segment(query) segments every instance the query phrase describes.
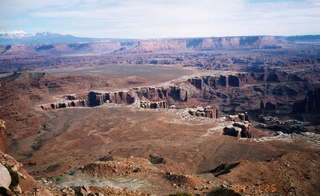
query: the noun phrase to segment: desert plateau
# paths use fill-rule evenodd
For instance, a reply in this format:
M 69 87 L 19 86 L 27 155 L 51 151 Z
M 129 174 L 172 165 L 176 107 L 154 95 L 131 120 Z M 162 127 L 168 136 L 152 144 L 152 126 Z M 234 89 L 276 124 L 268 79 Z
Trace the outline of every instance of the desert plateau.
M 229 196 L 320 196 L 320 37 L 319 33 L 320 3 L 315 0 L 258 1 L 240 0 L 185 2 L 177 0 L 173 2 L 159 0 L 151 1 L 78 1 L 30 1 L 30 5 L 16 0 L 10 1 L 4 0 L 0 5 L 0 37 L 0 195 L 7 196 Z M 11 28 L 27 29 L 33 32 L 45 29 L 75 33 L 74 35 L 55 33 L 40 33 L 28 34 L 23 31 L 1 32 Z M 101 23 L 105 26 L 94 26 Z

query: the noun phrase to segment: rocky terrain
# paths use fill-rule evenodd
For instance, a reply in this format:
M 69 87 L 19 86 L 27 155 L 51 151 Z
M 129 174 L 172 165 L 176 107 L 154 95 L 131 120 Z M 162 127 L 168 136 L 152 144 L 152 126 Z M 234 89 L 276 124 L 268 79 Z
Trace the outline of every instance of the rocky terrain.
M 319 88 L 308 92 L 304 100 L 299 102 L 295 104 L 293 109 L 295 113 L 296 112 L 309 113 L 314 113 L 319 114 L 320 112 L 320 90 Z
M 52 43 L 32 45 L 13 45 L 1 46 L 0 107 L 0 178 L 1 194 L 6 195 L 161 195 L 276 195 L 319 195 L 320 116 L 319 111 L 320 96 L 319 48 L 314 39 L 301 43 L 299 37 L 252 36 L 242 37 L 141 40 L 119 40 L 83 43 Z
M 153 87 L 138 87 L 122 91 L 104 92 L 88 92 L 87 96 L 78 98 L 76 97 L 72 100 L 64 100 L 61 102 L 44 105 L 41 106 L 43 110 L 71 107 L 87 106 L 92 107 L 101 105 L 105 103 L 126 104 L 131 105 L 137 105 L 143 108 L 168 108 L 172 107 L 176 108 L 193 107 L 198 104 L 198 105 L 211 103 L 224 112 L 241 112 L 258 110 L 265 111 L 273 111 L 280 110 L 285 113 L 298 112 L 292 107 L 296 107 L 294 101 L 304 99 L 299 93 L 306 94 L 308 89 L 312 89 L 312 86 L 305 80 L 294 74 L 283 72 L 255 73 L 241 73 L 220 72 L 211 74 L 203 74 L 196 76 L 192 76 Z M 250 104 L 244 104 L 246 100 L 250 100 Z

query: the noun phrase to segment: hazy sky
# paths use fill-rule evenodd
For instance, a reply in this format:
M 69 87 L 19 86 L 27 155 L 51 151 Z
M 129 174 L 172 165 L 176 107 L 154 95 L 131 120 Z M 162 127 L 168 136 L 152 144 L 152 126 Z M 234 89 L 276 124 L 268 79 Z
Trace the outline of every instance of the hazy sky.
M 0 0 L 0 31 L 7 31 L 22 30 L 30 33 L 41 32 L 52 32 L 69 34 L 92 37 L 133 38 L 188 37 L 203 36 L 256 35 L 285 35 L 308 34 L 320 34 L 320 0 Z

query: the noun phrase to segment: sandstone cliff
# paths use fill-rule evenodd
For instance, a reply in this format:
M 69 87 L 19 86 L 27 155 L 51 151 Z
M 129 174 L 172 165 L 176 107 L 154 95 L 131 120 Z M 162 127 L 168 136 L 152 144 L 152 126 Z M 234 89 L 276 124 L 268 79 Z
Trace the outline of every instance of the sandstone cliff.
M 296 113 L 313 113 L 320 114 L 320 88 L 318 88 L 316 89 L 308 92 L 304 100 L 300 101 L 295 103 L 293 107 L 293 112 Z
M 230 49 L 251 48 L 264 48 L 281 47 L 281 45 L 286 43 L 286 42 L 283 38 L 279 37 L 271 36 L 249 36 L 243 37 L 239 36 L 241 37 L 229 37 L 213 38 L 209 38 L 191 39 L 187 40 L 187 45 L 189 48 L 200 49 L 206 49 L 208 50 L 213 49 Z
M 270 48 L 278 48 L 287 43 L 283 37 L 267 36 L 239 36 L 237 37 L 222 37 L 202 38 L 176 39 L 149 40 L 138 41 L 135 45 L 135 47 L 130 47 L 125 49 L 126 52 L 130 51 L 133 52 L 146 52 L 169 51 L 174 51 L 197 50 L 204 50 L 227 49 L 240 49 L 249 48 L 253 49 Z M 125 52 L 122 49 L 121 52 Z
M 95 42 L 73 43 L 56 43 L 46 44 L 24 45 L 14 45 L 0 46 L 0 51 L 1 55 L 22 55 L 26 56 L 35 55 L 53 55 L 70 54 L 93 53 L 97 54 L 108 53 L 135 53 L 156 52 L 171 51 L 178 52 L 196 50 L 205 50 L 228 49 L 256 49 L 275 48 L 279 48 L 288 43 L 283 37 L 269 36 L 237 36 L 235 37 L 222 37 L 200 38 L 163 39 L 153 40 L 143 40 L 121 41 L 105 41 Z
M 182 108 L 199 106 L 215 105 L 220 111 L 241 112 L 249 110 L 260 110 L 272 111 L 278 109 L 279 106 L 287 108 L 289 104 L 288 99 L 296 100 L 300 95 L 285 84 L 292 83 L 305 92 L 304 81 L 299 80 L 284 72 L 268 72 L 266 73 L 229 73 L 218 75 L 204 75 L 191 77 L 185 80 L 172 81 L 170 84 L 154 87 L 139 87 L 121 91 L 105 92 L 89 92 L 87 96 L 81 99 L 74 98 L 73 100 L 68 100 L 58 103 L 51 104 L 50 106 L 42 106 L 42 109 L 53 109 L 71 107 L 95 107 L 106 103 L 123 104 L 129 105 L 133 104 L 143 108 L 168 108 L 172 106 Z M 251 100 L 249 105 L 247 100 Z

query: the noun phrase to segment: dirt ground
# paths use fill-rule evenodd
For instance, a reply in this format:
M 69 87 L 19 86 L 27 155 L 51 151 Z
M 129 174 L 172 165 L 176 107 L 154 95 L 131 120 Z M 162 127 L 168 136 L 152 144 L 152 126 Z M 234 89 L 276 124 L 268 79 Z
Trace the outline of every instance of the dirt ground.
M 184 72 L 174 71 L 167 67 L 153 69 L 146 75 L 138 75 L 145 67 L 140 67 L 133 75 L 116 76 L 116 72 L 122 72 L 121 68 L 112 71 L 110 76 L 106 75 L 99 69 L 93 69 L 94 75 L 79 75 L 69 75 L 68 71 L 43 75 L 24 75 L 11 78 L 9 83 L 2 81 L 1 88 L 5 94 L 1 94 L 1 100 L 5 103 L 1 109 L 1 119 L 8 121 L 8 132 L 12 136 L 6 151 L 24 164 L 26 170 L 37 179 L 54 177 L 62 179 L 57 185 L 62 186 L 70 184 L 79 185 L 108 185 L 117 188 L 128 188 L 133 191 L 139 191 L 152 193 L 160 195 L 183 191 L 202 194 L 222 185 L 231 187 L 244 182 L 246 186 L 258 186 L 262 184 L 273 184 L 285 174 L 293 175 L 287 179 L 294 179 L 293 186 L 298 188 L 293 192 L 297 195 L 306 195 L 313 191 L 318 191 L 318 175 L 312 174 L 319 170 L 319 147 L 310 142 L 301 136 L 294 137 L 284 140 L 274 140 L 263 142 L 258 142 L 253 139 L 241 139 L 222 135 L 221 130 L 213 128 L 220 126 L 218 120 L 187 120 L 182 118 L 176 110 L 156 110 L 140 109 L 129 106 L 109 104 L 93 108 L 72 108 L 48 111 L 40 111 L 38 104 L 50 101 L 52 97 L 69 93 L 79 93 L 92 89 L 102 89 L 106 90 L 153 84 L 173 79 L 191 72 Z M 116 168 L 118 172 L 107 174 L 104 178 L 93 176 L 73 176 L 69 173 L 80 170 L 104 157 L 120 157 L 112 162 L 103 163 L 103 168 Z M 233 163 L 241 163 L 225 175 L 215 176 L 211 171 L 220 165 Z M 289 182 L 282 180 L 278 188 L 280 195 L 291 191 Z M 149 162 L 151 154 L 164 159 L 164 163 L 153 165 Z M 270 135 L 268 131 L 256 129 L 256 135 L 260 137 Z M 282 169 L 281 165 L 289 159 L 290 164 L 298 167 Z M 118 173 L 119 167 L 130 168 L 126 173 Z M 304 159 L 310 161 L 306 166 L 300 161 Z M 180 184 L 192 184 L 186 188 Z M 308 183 L 299 183 L 302 178 Z M 288 172 L 295 169 L 302 172 Z M 144 168 L 149 168 L 148 172 L 144 172 Z M 270 170 L 271 174 L 263 175 Z M 133 170 L 139 174 L 131 174 Z M 283 172 L 280 174 L 277 168 Z

